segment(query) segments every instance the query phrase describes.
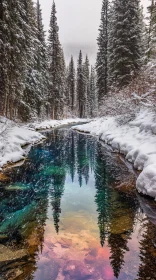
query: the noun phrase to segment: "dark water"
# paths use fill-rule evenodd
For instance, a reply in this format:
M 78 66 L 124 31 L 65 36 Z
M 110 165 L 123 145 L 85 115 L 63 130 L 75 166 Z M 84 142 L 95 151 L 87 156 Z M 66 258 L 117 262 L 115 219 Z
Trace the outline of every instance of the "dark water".
M 8 182 L 0 184 L 0 279 L 32 280 L 83 280 L 87 279 L 98 280 L 135 280 L 156 279 L 156 225 L 156 207 L 155 203 L 139 196 L 135 191 L 135 176 L 122 162 L 118 156 L 110 152 L 93 138 L 89 136 L 79 134 L 68 129 L 51 131 L 47 133 L 47 141 L 32 148 L 24 165 L 7 171 Z

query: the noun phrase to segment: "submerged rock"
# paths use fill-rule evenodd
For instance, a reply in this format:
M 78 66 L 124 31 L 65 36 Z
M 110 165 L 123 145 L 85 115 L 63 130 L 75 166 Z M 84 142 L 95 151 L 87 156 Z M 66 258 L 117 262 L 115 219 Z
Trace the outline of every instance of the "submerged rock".
M 8 191 L 26 191 L 30 189 L 30 186 L 29 185 L 21 184 L 12 184 L 14 185 L 10 185 L 4 188 Z
M 4 173 L 0 172 L 0 182 L 8 182 L 10 180 L 9 177 L 7 177 Z
M 92 265 L 95 261 L 95 257 L 89 254 L 85 257 L 85 261 L 87 264 L 91 264 Z
M 112 219 L 112 221 L 111 225 L 110 230 L 112 234 L 121 234 L 127 232 L 132 231 L 133 227 L 133 220 L 131 216 L 128 217 L 127 215 L 122 215 L 121 217 L 117 216 L 116 219 Z
M 67 238 L 61 238 L 60 242 L 59 242 L 63 248 L 68 248 L 72 246 L 72 240 Z
M 68 262 L 67 263 L 64 268 L 63 270 L 63 274 L 64 274 L 66 278 L 64 279 L 76 280 L 81 279 L 85 280 L 83 279 L 90 279 L 91 275 L 91 273 L 87 268 L 82 262 L 78 261 L 77 261 L 72 260 Z
M 7 279 L 12 280 L 17 279 L 17 277 L 21 276 L 23 274 L 23 270 L 22 270 L 18 268 L 16 269 L 11 270 L 7 273 L 6 278 Z
M 22 259 L 27 257 L 28 255 L 28 254 L 27 250 L 24 249 L 13 251 L 9 248 L 5 246 L 0 244 L 0 267 L 4 267 L 3 266 L 8 264 L 12 262 L 14 262 L 18 260 L 22 260 Z
M 0 234 L 0 243 L 2 243 L 6 241 L 7 239 L 8 241 L 8 235 L 2 234 Z
M 136 191 L 135 186 L 136 182 L 135 184 L 135 178 L 132 179 L 134 180 L 130 180 L 129 178 L 129 180 L 122 183 L 116 186 L 115 187 L 116 190 L 124 193 L 132 194 L 133 195 Z

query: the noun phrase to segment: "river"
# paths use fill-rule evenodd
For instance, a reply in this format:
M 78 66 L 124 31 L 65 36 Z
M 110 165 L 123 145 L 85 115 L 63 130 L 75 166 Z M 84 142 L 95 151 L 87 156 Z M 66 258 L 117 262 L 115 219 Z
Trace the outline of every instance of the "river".
M 0 280 L 83 280 L 87 279 L 98 280 L 135 280 L 156 279 L 156 203 L 139 195 L 135 189 L 135 182 L 137 174 L 132 169 L 128 168 L 118 155 L 114 153 L 107 147 L 99 143 L 97 139 L 91 136 L 78 133 L 68 128 L 63 128 L 44 132 L 47 137 L 46 141 L 32 148 L 29 153 L 28 158 L 23 165 L 5 171 L 7 182 L 0 183 Z

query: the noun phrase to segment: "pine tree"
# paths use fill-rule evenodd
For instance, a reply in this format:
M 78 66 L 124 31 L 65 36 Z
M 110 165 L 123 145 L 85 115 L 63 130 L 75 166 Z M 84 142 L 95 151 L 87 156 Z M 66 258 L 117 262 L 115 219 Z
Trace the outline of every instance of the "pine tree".
M 142 63 L 145 64 L 147 60 L 147 56 L 148 42 L 148 27 L 147 27 L 145 18 L 144 13 L 144 8 L 145 7 L 141 6 L 140 11 L 140 21 L 139 25 L 140 24 L 141 35 L 141 39 L 142 47 L 141 45 L 142 50 L 142 54 L 143 60 L 142 58 Z
M 66 116 L 68 114 L 70 110 L 69 111 L 70 105 L 70 100 L 69 87 L 70 83 L 69 74 L 69 67 L 70 66 L 66 67 L 65 74 L 66 81 L 65 90 L 65 112 Z
M 0 103 L 1 114 L 2 114 L 12 119 L 17 113 L 18 108 L 20 101 L 22 91 L 23 93 L 24 84 L 24 80 L 23 80 L 25 68 L 25 36 L 23 32 L 23 28 L 24 24 L 23 19 L 24 10 L 22 1 L 19 0 L 14 3 L 7 0 L 3 0 L 0 4 L 0 38 L 1 42 L 0 47 L 0 85 L 1 105 Z
M 51 14 L 50 25 L 48 42 L 49 68 L 50 83 L 49 90 L 49 100 L 51 109 L 51 117 L 54 119 L 58 119 L 62 117 L 63 115 L 63 106 L 65 90 L 65 69 L 63 52 L 59 39 L 59 28 L 57 23 L 56 10 L 55 2 L 53 2 Z
M 44 101 L 47 91 L 47 71 L 46 48 L 40 7 L 38 1 L 36 9 L 32 0 L 16 0 L 15 2 L 6 0 L 2 0 L 0 4 L 0 38 L 1 42 L 0 47 L 0 94 L 1 98 L 0 107 L 1 114 L 2 114 L 12 119 L 17 117 L 26 122 L 30 118 L 39 116 L 41 112 L 41 104 L 46 102 Z
M 73 57 L 72 55 L 71 60 L 69 65 L 68 74 L 68 82 L 69 98 L 69 105 L 72 113 L 74 111 L 75 101 L 75 70 Z
M 153 222 L 152 223 L 152 219 L 147 219 L 146 222 L 145 222 L 142 217 L 142 223 L 144 226 L 145 230 L 142 235 L 142 238 L 140 242 L 140 255 L 139 253 L 140 261 L 140 266 L 139 268 L 137 280 L 146 279 L 149 277 L 149 266 L 150 268 L 150 276 L 152 279 L 156 279 L 156 273 L 155 269 L 156 265 L 156 257 L 155 259 L 156 250 L 155 246 L 156 242 L 156 228 Z M 143 203 L 144 203 L 144 201 L 140 202 Z
M 0 2 L 0 113 L 4 115 L 7 115 L 7 101 L 9 94 L 9 79 L 8 68 L 10 59 L 9 50 L 11 49 L 10 36 L 10 32 L 9 32 L 11 25 L 11 21 L 9 8 L 10 8 L 9 4 L 7 0 L 4 0 Z
M 24 12 L 22 16 L 24 21 L 23 31 L 25 38 L 25 60 L 24 81 L 24 89 L 23 94 L 21 97 L 21 102 L 20 102 L 18 111 L 21 119 L 24 121 L 26 121 L 34 117 L 36 118 L 38 114 L 38 105 L 40 97 L 38 91 L 40 86 L 39 75 L 37 68 L 37 61 L 38 40 L 37 33 L 38 35 L 37 26 L 37 16 L 33 1 L 31 0 L 25 0 L 21 2 L 23 2 L 23 6 Z
M 95 117 L 97 115 L 97 111 L 98 103 L 96 89 L 96 82 L 95 71 L 93 67 L 91 66 L 90 84 L 90 113 L 91 117 Z
M 99 104 L 104 96 L 107 94 L 108 90 L 108 80 L 107 82 L 108 76 L 108 16 L 109 4 L 109 0 L 103 0 L 102 6 L 101 17 L 101 23 L 99 29 L 99 35 L 97 39 L 98 47 L 97 59 L 96 64 L 97 76 L 97 80 L 98 98 Z
M 66 84 L 66 66 L 64 54 L 63 48 L 61 46 L 61 57 L 60 72 L 60 81 L 61 81 L 59 89 L 60 95 L 59 93 L 60 99 L 60 112 L 59 117 L 62 118 L 64 113 L 65 101 L 66 96 L 65 98 Z
M 111 254 L 110 258 L 110 262 L 114 272 L 114 276 L 118 279 L 122 268 L 123 268 L 124 264 L 125 263 L 124 258 L 126 251 L 129 251 L 129 249 L 127 246 L 128 241 L 128 237 L 126 235 L 126 238 L 123 238 L 121 234 L 110 234 L 108 242 L 109 242 L 110 250 Z
M 108 174 L 106 162 L 103 158 L 102 150 L 100 145 L 98 145 L 97 148 L 96 160 L 95 173 L 95 182 L 96 190 L 95 201 L 97 206 L 98 218 L 98 223 L 100 234 L 100 242 L 102 247 L 103 247 L 105 242 L 106 236 L 108 234 L 109 230 L 109 224 L 111 216 L 110 211 L 110 200 L 111 196 L 110 189 L 108 186 Z M 102 177 L 98 175 L 103 174 Z
M 142 31 L 140 27 L 140 9 L 139 0 L 113 0 L 113 7 L 111 11 L 111 21 L 109 35 L 109 47 L 108 45 L 109 53 L 109 86 L 114 86 L 121 87 L 129 83 L 133 76 L 138 73 L 141 65 L 142 52 L 142 48 L 141 35 Z
M 48 68 L 47 49 L 45 41 L 45 36 L 44 27 L 42 21 L 42 13 L 40 5 L 39 0 L 37 0 L 37 36 L 38 40 L 37 57 L 37 69 L 39 77 L 39 87 L 37 88 L 38 92 L 38 96 L 39 96 L 37 104 L 37 108 L 38 116 L 40 116 L 44 117 L 45 113 L 47 110 L 47 101 L 48 95 L 47 97 L 48 87 Z
M 90 117 L 90 89 L 89 85 L 90 73 L 90 65 L 89 60 L 87 54 L 86 57 L 85 61 L 83 65 L 83 72 L 84 88 L 85 104 L 85 117 Z
M 147 55 L 148 53 L 148 59 L 156 59 L 156 2 L 153 0 L 151 0 L 151 4 L 148 8 L 148 9 L 150 16 L 149 33 L 148 46 L 148 50 Z
M 84 84 L 83 69 L 83 65 L 82 52 L 80 51 L 78 60 L 77 73 L 77 95 L 78 109 L 78 113 L 80 118 L 83 118 L 85 115 L 85 101 Z
M 83 135 L 79 135 L 77 139 L 77 167 L 78 179 L 80 187 L 82 187 L 83 183 L 83 177 L 85 180 L 87 184 L 89 177 L 89 163 L 87 153 L 87 140 Z
M 70 173 L 72 181 L 73 183 L 74 181 L 75 174 L 76 164 L 76 158 L 75 151 L 76 153 L 75 148 L 75 141 L 74 134 L 72 131 L 71 142 L 69 154 L 71 154 L 70 167 Z

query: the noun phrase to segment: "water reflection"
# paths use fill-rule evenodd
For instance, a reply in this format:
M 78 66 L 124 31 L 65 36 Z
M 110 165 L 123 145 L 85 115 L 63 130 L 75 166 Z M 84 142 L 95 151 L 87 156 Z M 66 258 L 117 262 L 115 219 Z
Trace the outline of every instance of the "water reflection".
M 40 280 L 71 280 L 95 279 L 113 280 L 117 279 L 122 280 L 147 279 L 156 279 L 156 257 L 156 228 L 153 223 L 156 212 L 155 203 L 149 202 L 136 194 L 132 187 L 125 191 L 124 186 L 133 176 L 116 156 L 112 154 L 92 137 L 83 135 L 65 129 L 52 131 L 48 135 L 47 141 L 35 147 L 30 151 L 29 158 L 23 165 L 5 173 L 11 179 L 9 183 L 1 183 L 0 189 L 0 279 L 21 280 L 25 279 Z

